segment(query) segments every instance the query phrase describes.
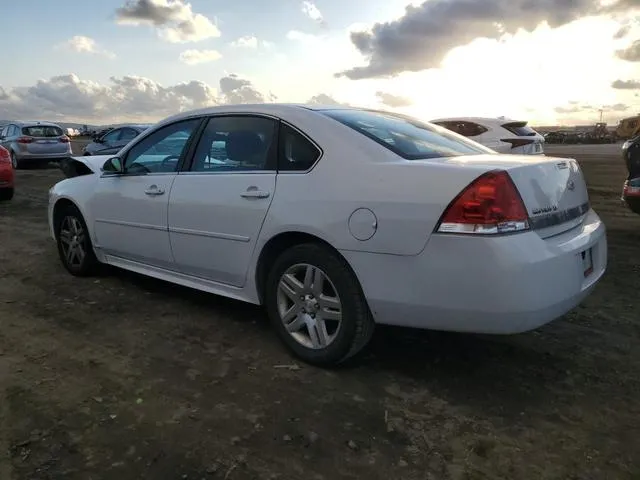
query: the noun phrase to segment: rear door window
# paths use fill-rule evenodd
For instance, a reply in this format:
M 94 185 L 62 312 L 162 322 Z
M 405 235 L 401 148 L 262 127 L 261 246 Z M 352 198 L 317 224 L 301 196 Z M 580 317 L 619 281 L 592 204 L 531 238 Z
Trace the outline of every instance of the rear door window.
M 319 110 L 319 112 L 340 122 L 392 151 L 402 157 L 409 160 L 496 153 L 489 149 L 460 135 L 441 129 L 407 116 L 368 110 L 349 109 L 339 110 Z
M 60 127 L 54 126 L 42 126 L 33 126 L 23 127 L 22 130 L 23 135 L 34 137 L 58 137 L 63 135 L 64 133 Z
M 321 152 L 318 147 L 293 128 L 284 123 L 280 123 L 280 128 L 278 164 L 278 170 L 282 172 L 301 171 L 309 170 L 321 156 Z

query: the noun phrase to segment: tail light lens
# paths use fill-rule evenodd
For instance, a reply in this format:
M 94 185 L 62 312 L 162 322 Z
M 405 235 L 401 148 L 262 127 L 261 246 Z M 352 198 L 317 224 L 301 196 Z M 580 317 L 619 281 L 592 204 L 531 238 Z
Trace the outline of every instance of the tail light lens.
M 476 179 L 459 194 L 449 205 L 442 216 L 435 231 L 442 233 L 469 234 L 499 234 L 525 231 L 530 228 L 528 215 L 521 197 L 509 174 L 505 171 L 499 170 L 485 173 Z
M 33 137 L 23 136 L 17 139 L 17 142 L 21 144 L 28 144 L 33 142 Z
M 69 137 L 65 135 L 64 135 L 58 139 L 62 143 L 69 143 L 70 141 Z
M 640 197 L 640 185 L 630 185 L 628 181 L 625 181 L 623 192 L 623 197 Z M 640 183 L 640 182 L 634 182 L 636 183 Z
M 507 139 L 502 139 L 501 141 L 511 144 L 511 149 L 532 144 L 535 141 L 532 139 L 514 139 L 511 138 Z
M 4 148 L 1 148 L 0 146 L 0 163 L 11 163 L 11 159 L 10 156 L 9 151 Z

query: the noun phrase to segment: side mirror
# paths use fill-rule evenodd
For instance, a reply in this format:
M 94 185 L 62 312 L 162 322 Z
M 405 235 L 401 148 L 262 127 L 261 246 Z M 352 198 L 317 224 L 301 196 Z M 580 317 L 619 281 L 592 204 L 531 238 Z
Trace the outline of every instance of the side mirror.
M 123 169 L 121 159 L 117 157 L 112 157 L 106 161 L 103 165 L 102 170 L 106 173 L 110 173 L 114 174 L 118 173 L 122 173 Z

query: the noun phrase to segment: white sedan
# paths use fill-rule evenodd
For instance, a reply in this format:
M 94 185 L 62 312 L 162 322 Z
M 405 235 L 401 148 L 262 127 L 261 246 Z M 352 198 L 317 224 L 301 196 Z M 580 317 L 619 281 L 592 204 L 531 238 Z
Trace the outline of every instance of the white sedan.
M 161 121 L 131 142 L 115 157 L 76 157 L 65 167 L 69 177 L 50 190 L 48 219 L 63 264 L 72 275 L 87 276 L 104 263 L 186 286 L 264 306 L 278 334 L 291 351 L 307 362 L 323 365 L 339 363 L 359 352 L 368 342 L 376 324 L 476 333 L 511 334 L 535 329 L 567 313 L 588 295 L 605 271 L 607 259 L 605 227 L 590 205 L 583 174 L 575 160 L 536 156 L 501 155 L 444 128 L 396 114 L 352 108 L 272 104 L 229 105 L 182 113 Z

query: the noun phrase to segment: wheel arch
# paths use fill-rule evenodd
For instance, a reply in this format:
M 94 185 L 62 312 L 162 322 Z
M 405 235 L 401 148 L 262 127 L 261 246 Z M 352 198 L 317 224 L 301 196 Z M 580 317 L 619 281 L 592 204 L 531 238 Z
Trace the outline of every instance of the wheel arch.
M 79 211 L 83 218 L 83 219 L 89 230 L 89 234 L 91 235 L 91 230 L 87 222 L 87 217 L 85 213 L 81 207 L 74 201 L 67 197 L 59 197 L 54 204 L 52 215 L 52 225 L 55 231 L 59 221 L 61 220 L 61 215 L 65 207 L 71 206 L 75 208 Z
M 319 236 L 311 233 L 293 230 L 279 233 L 270 238 L 264 245 L 261 250 L 256 264 L 255 275 L 255 282 L 258 299 L 260 304 L 264 304 L 264 291 L 269 270 L 281 253 L 294 246 L 307 243 L 314 243 L 319 244 L 329 249 L 343 260 L 355 277 L 361 287 L 360 281 L 356 273 L 345 257 L 334 247 L 330 243 Z

